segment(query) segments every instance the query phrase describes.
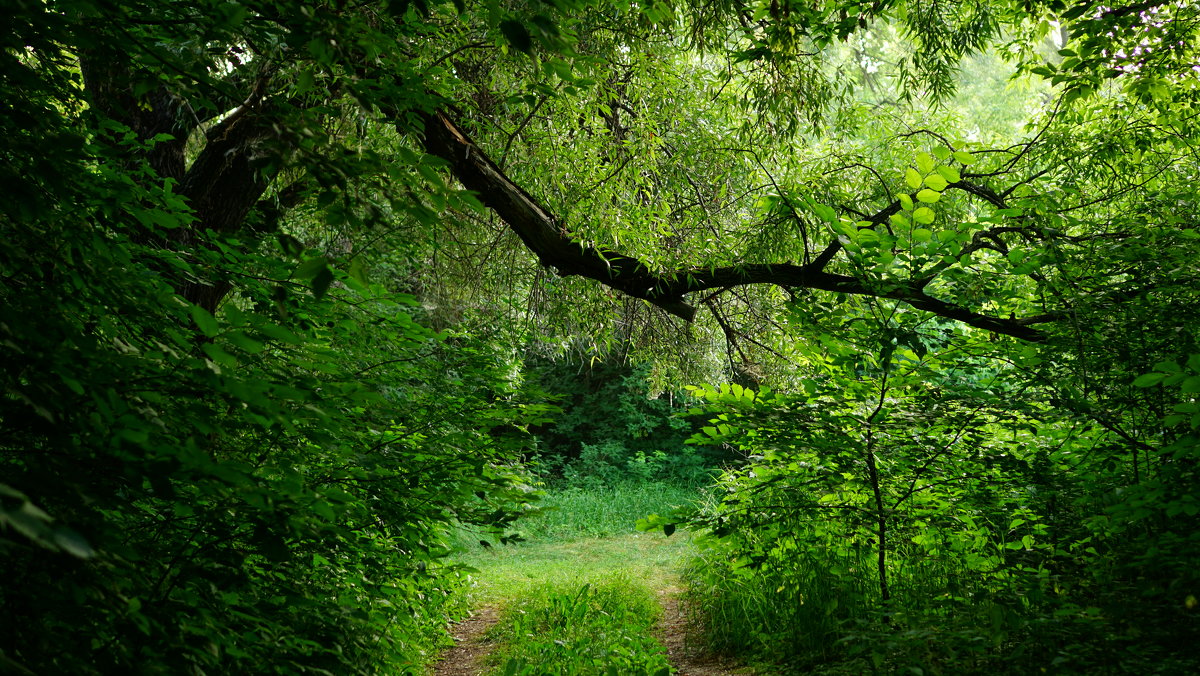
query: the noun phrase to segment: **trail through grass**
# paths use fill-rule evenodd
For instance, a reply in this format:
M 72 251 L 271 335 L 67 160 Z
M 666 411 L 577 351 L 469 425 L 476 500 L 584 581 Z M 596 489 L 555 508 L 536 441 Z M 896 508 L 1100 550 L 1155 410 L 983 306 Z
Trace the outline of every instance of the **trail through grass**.
M 627 484 L 609 487 L 552 491 L 543 502 L 544 511 L 528 520 L 523 531 L 527 541 L 516 545 L 483 547 L 469 533 L 461 536 L 459 560 L 479 571 L 472 575 L 471 606 L 496 610 L 500 621 L 481 638 L 488 643 L 488 655 L 469 670 L 437 673 L 475 673 L 513 675 L 552 673 L 605 674 L 668 674 L 666 650 L 654 631 L 662 613 L 663 590 L 677 590 L 681 568 L 694 553 L 689 535 L 681 532 L 667 538 L 660 533 L 637 533 L 636 520 L 652 513 L 665 513 L 698 497 L 696 489 L 666 484 Z M 677 620 L 671 621 L 675 630 L 682 630 Z

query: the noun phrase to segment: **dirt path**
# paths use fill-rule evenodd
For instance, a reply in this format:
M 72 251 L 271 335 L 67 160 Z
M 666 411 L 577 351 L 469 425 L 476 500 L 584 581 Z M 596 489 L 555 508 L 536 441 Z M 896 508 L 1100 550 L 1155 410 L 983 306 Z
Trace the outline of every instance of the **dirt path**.
M 471 616 L 453 626 L 454 647 L 433 667 L 433 676 L 479 676 L 483 670 L 482 660 L 493 647 L 483 638 L 486 631 L 498 621 L 498 611 L 492 607 L 486 607 L 474 611 Z
M 658 598 L 663 608 L 663 615 L 658 627 L 658 637 L 666 648 L 669 661 L 677 670 L 678 676 L 733 676 L 747 672 L 738 670 L 726 661 L 700 654 L 695 645 L 688 641 L 687 617 L 680 600 L 682 590 L 677 587 L 669 587 L 658 591 Z M 494 647 L 485 640 L 484 634 L 498 621 L 498 610 L 493 607 L 485 607 L 474 612 L 471 616 L 455 625 L 453 629 L 455 644 L 433 668 L 433 676 L 480 676 L 484 670 L 483 659 Z
M 669 587 L 658 591 L 659 601 L 663 608 L 663 615 L 658 628 L 658 637 L 667 650 L 668 660 L 677 670 L 678 676 L 731 676 L 748 672 L 737 671 L 733 665 L 718 658 L 701 654 L 696 645 L 688 640 L 688 622 L 685 609 L 681 602 L 682 589 L 675 587 Z

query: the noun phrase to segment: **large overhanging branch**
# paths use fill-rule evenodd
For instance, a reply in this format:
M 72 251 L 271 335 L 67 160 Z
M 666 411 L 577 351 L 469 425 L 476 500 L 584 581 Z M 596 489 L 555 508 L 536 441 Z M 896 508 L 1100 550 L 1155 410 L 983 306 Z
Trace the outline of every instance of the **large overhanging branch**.
M 560 276 L 577 275 L 590 278 L 634 297 L 641 298 L 684 320 L 692 321 L 696 309 L 683 298 L 688 293 L 756 284 L 771 284 L 789 288 L 805 288 L 894 299 L 926 311 L 982 329 L 1031 341 L 1045 340 L 1045 334 L 1030 325 L 1053 319 L 1047 315 L 1023 319 L 990 317 L 927 295 L 922 286 L 910 285 L 886 289 L 873 288 L 854 277 L 826 272 L 824 268 L 833 256 L 820 255 L 810 264 L 751 264 L 710 268 L 653 271 L 636 259 L 617 253 L 586 246 L 576 241 L 555 216 L 509 178 L 445 112 L 423 114 L 426 151 L 447 161 L 455 177 L 501 217 L 543 265 L 554 268 Z

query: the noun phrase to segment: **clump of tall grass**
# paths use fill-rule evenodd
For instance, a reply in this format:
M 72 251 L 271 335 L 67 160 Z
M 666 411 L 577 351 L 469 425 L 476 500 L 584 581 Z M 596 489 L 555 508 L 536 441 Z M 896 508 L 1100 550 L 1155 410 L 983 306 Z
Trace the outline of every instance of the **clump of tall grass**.
M 491 633 L 500 645 L 489 657 L 495 668 L 489 674 L 505 676 L 522 676 L 548 674 L 617 674 L 633 676 L 666 676 L 671 673 L 664 648 L 653 636 L 653 628 L 662 612 L 649 588 L 620 577 L 576 586 L 563 585 L 546 587 L 506 609 L 501 620 Z
M 585 486 L 560 486 L 547 489 L 531 513 L 516 523 L 514 529 L 522 539 L 531 542 L 558 542 L 587 538 L 602 538 L 635 533 L 637 520 L 653 513 L 669 513 L 673 508 L 693 503 L 699 494 L 699 488 L 672 483 L 624 481 L 609 485 Z M 452 547 L 460 553 L 476 551 L 496 544 L 490 539 L 482 536 L 487 545 L 480 545 L 481 536 L 475 532 L 461 531 L 454 535 Z
M 604 486 L 594 487 L 571 486 L 549 490 L 540 504 L 541 510 L 523 521 L 519 527 L 525 537 L 532 540 L 556 540 L 589 537 L 604 537 L 636 532 L 637 519 L 656 512 L 665 513 L 675 507 L 688 504 L 695 500 L 698 492 L 696 488 L 671 483 L 626 481 Z
M 888 566 L 890 598 L 886 603 L 880 597 L 875 556 L 869 547 L 851 548 L 775 541 L 778 547 L 756 561 L 744 558 L 731 546 L 715 540 L 685 570 L 688 607 L 704 645 L 713 652 L 738 655 L 741 659 L 769 664 L 778 673 L 834 674 L 883 673 L 1019 673 L 1030 666 L 1029 656 L 1021 657 L 1019 644 L 1030 640 L 1030 628 L 1018 609 L 1005 604 L 1003 591 L 987 583 L 952 556 L 927 556 L 920 549 L 902 546 L 893 551 Z
M 845 622 L 872 593 L 874 581 L 870 576 L 870 561 L 863 558 L 838 562 L 842 575 L 828 575 L 833 562 L 793 551 L 786 561 L 760 562 L 735 561 L 726 547 L 714 546 L 703 551 L 685 571 L 688 609 L 695 626 L 700 628 L 703 642 L 712 652 L 737 655 L 774 664 L 790 663 L 796 666 L 809 666 L 830 660 L 843 648 L 839 643 Z

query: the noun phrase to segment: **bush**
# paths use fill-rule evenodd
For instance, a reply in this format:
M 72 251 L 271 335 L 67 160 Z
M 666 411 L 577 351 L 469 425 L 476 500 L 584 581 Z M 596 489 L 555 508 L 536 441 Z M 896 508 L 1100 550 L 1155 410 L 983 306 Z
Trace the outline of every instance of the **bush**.
M 693 484 L 706 482 L 720 463 L 728 459 L 720 449 L 687 445 L 685 440 L 694 432 L 687 411 L 692 402 L 687 395 L 675 393 L 652 397 L 648 386 L 648 366 L 615 366 L 602 364 L 589 367 L 560 362 L 538 369 L 540 385 L 560 399 L 561 413 L 552 424 L 536 428 L 541 451 L 538 462 L 551 477 L 565 479 L 568 485 L 592 487 L 627 479 L 646 481 L 669 481 Z

